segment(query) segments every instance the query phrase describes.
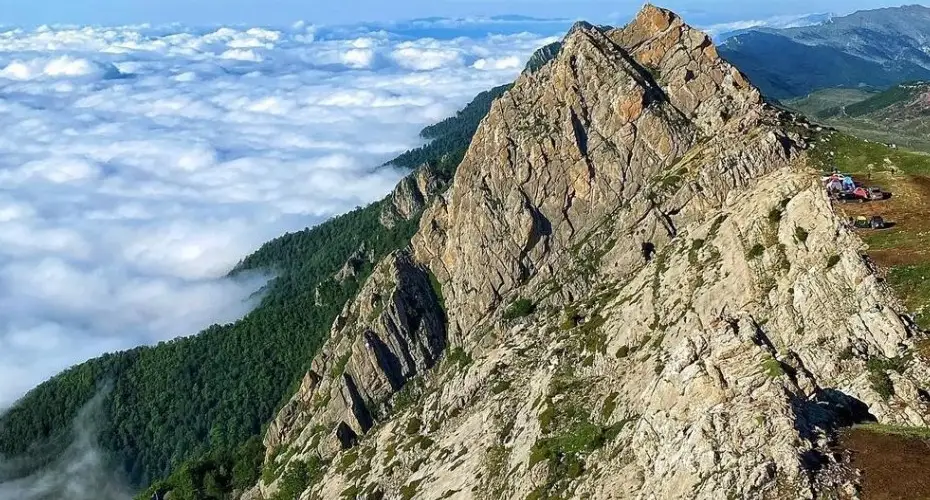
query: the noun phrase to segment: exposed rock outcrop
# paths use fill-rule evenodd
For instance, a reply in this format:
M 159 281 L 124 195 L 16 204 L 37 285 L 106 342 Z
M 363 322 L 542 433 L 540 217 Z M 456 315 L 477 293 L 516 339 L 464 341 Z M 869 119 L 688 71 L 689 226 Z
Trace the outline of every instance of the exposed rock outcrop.
M 270 425 L 264 439 L 272 464 L 280 460 L 282 469 L 292 460 L 301 460 L 312 454 L 328 460 L 341 450 L 351 448 L 385 411 L 384 403 L 413 377 L 423 373 L 435 364 L 446 347 L 445 319 L 440 300 L 435 294 L 427 271 L 413 262 L 406 253 L 394 253 L 378 266 L 355 300 L 347 306 L 337 319 L 327 343 L 315 358 L 299 389 Z M 265 492 L 274 491 L 277 485 L 273 483 L 262 488 Z
M 356 278 L 363 265 L 370 263 L 372 259 L 370 251 L 363 245 L 350 256 L 342 267 L 333 277 L 338 283 L 342 283 L 347 280 Z
M 569 250 L 596 231 L 628 236 L 612 251 L 627 274 L 644 260 L 633 258 L 644 244 L 660 245 L 674 236 L 675 226 L 723 202 L 728 192 L 762 173 L 784 166 L 796 145 L 777 127 L 766 123 L 759 93 L 748 85 L 739 72 L 718 58 L 705 35 L 687 27 L 669 12 L 647 7 L 629 27 L 607 33 L 581 22 L 566 36 L 560 56 L 534 74 L 523 74 L 512 90 L 494 104 L 458 171 L 451 191 L 430 211 L 413 243 L 417 258 L 428 263 L 447 288 L 451 323 L 455 334 L 473 329 L 475 324 L 500 305 L 503 296 L 532 277 L 539 282 L 550 278 L 562 261 L 571 257 Z M 649 66 L 664 77 L 657 81 L 649 71 Z M 613 40 L 626 40 L 630 46 L 619 45 Z
M 557 55 L 535 72 L 525 72 L 484 118 L 451 187 L 427 208 L 409 254 L 395 254 L 381 264 L 358 298 L 348 306 L 298 392 L 267 431 L 268 461 L 278 470 L 313 455 L 327 464 L 301 498 L 812 498 L 855 486 L 846 478 L 814 479 L 820 466 L 835 459 L 828 449 L 837 427 L 865 420 L 921 425 L 930 421 L 926 396 L 930 366 L 913 351 L 919 335 L 899 314 L 897 302 L 860 256 L 861 241 L 844 227 L 807 163 L 806 144 L 789 117 L 769 107 L 738 71 L 719 58 L 708 38 L 667 11 L 647 5 L 628 27 L 606 30 L 580 22 L 568 33 Z
M 446 187 L 446 181 L 431 165 L 423 165 L 399 182 L 391 196 L 391 203 L 382 210 L 380 221 L 386 227 L 393 227 L 398 220 L 411 220 L 422 212 L 429 201 Z
M 562 49 L 562 41 L 557 41 L 537 49 L 532 55 L 526 65 L 524 72 L 533 73 L 537 71 L 552 60 L 556 58 Z

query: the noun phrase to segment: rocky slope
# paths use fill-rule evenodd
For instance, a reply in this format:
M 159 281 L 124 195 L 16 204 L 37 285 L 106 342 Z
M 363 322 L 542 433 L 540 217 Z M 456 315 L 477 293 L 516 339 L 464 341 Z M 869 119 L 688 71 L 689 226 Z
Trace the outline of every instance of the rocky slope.
M 829 448 L 835 428 L 862 420 L 918 425 L 927 423 L 928 364 L 911 353 L 919 336 L 860 254 L 861 242 L 840 224 L 807 161 L 804 122 L 771 108 L 737 70 L 719 58 L 711 40 L 668 11 L 647 5 L 628 26 L 613 30 L 577 23 L 550 62 L 524 75 L 494 105 L 475 136 L 449 190 L 430 203 L 409 251 L 397 252 L 381 262 L 357 299 L 346 306 L 301 387 L 267 430 L 266 477 L 243 498 L 341 498 L 806 498 L 855 494 L 855 478 L 840 475 Z

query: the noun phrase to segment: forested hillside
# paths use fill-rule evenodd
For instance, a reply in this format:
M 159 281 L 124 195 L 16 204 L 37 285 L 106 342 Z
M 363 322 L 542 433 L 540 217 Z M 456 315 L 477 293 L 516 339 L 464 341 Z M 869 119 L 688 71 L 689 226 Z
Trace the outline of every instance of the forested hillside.
M 262 450 L 259 439 L 263 426 L 293 391 L 345 302 L 354 296 L 371 271 L 371 265 L 389 252 L 407 246 L 419 220 L 415 218 L 385 229 L 378 218 L 387 199 L 300 232 L 287 234 L 268 243 L 240 263 L 230 275 L 256 270 L 273 272 L 276 278 L 269 283 L 259 306 L 243 319 L 231 325 L 213 326 L 197 335 L 94 359 L 66 371 L 33 390 L 0 419 L 0 454 L 10 456 L 30 455 L 31 460 L 13 474 L 25 475 L 48 461 L 70 442 L 71 422 L 83 406 L 105 385 L 104 419 L 99 423 L 100 443 L 135 486 L 145 487 L 173 472 L 168 481 L 176 487 L 174 498 L 219 498 L 237 486 L 254 483 L 258 476 Z M 408 169 L 430 162 L 451 173 L 463 155 L 481 119 L 486 115 L 493 100 L 508 88 L 502 87 L 481 94 L 457 115 L 421 132 L 432 143 L 404 154 L 391 163 Z M 341 282 L 331 278 L 362 245 L 372 258 L 352 277 Z

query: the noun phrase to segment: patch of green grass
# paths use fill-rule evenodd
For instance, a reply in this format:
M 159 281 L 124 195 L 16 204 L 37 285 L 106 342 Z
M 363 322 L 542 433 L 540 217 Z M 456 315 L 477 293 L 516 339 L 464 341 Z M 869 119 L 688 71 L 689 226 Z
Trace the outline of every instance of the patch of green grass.
M 407 484 L 400 488 L 400 496 L 402 500 L 412 500 L 416 495 L 419 489 L 420 484 L 424 481 L 420 479 Z
M 406 450 L 412 450 L 417 449 L 424 450 L 428 449 L 436 443 L 432 439 L 426 436 L 421 435 L 417 435 L 406 443 L 403 447 Z
M 888 373 L 889 369 L 903 374 L 907 364 L 910 360 L 910 356 L 887 358 L 876 356 L 869 358 L 867 362 L 868 378 L 873 390 L 886 400 L 890 399 L 895 393 L 893 384 Z
M 326 392 L 324 393 L 317 393 L 312 402 L 312 405 L 315 410 L 321 409 L 328 405 L 331 400 L 331 392 Z
M 660 190 L 666 193 L 673 193 L 679 190 L 683 184 L 686 176 L 688 175 L 688 168 L 682 167 L 676 171 L 665 176 L 659 181 L 658 186 Z
M 598 314 L 594 314 L 581 326 L 580 331 L 582 338 L 584 350 L 590 353 L 606 353 L 607 335 L 601 331 L 601 328 L 606 321 L 606 319 Z
M 311 485 L 317 482 L 322 475 L 323 469 L 323 463 L 316 457 L 312 457 L 305 461 L 297 460 L 291 463 L 281 478 L 278 491 L 269 500 L 292 500 L 297 498 Z
M 593 452 L 604 444 L 603 428 L 586 420 L 575 423 L 564 432 L 550 438 L 545 438 L 536 442 L 531 450 L 529 466 L 531 467 L 544 460 L 557 461 L 569 455 L 575 455 Z
M 777 378 L 785 375 L 786 373 L 783 366 L 781 362 L 771 356 L 762 362 L 762 367 L 764 371 L 769 377 L 773 378 Z
M 530 492 L 524 500 L 542 500 L 546 494 L 546 490 L 544 486 L 539 486 Z
M 471 364 L 473 360 L 470 354 L 461 347 L 456 347 L 449 351 L 446 357 L 447 361 L 453 366 L 460 368 L 463 368 Z
M 831 255 L 828 259 L 827 264 L 827 268 L 828 270 L 834 268 L 840 261 L 840 257 L 837 255 Z
M 881 143 L 873 141 L 868 142 L 844 133 L 835 133 L 828 136 L 827 142 L 818 143 L 816 148 L 809 152 L 815 167 L 827 172 L 834 166 L 844 173 L 859 174 L 866 174 L 868 170 L 868 164 L 873 164 L 876 171 L 885 170 L 890 170 L 890 165 L 884 161 L 887 157 L 898 172 L 920 175 L 930 174 L 930 156 L 901 149 L 893 149 Z
M 391 441 L 389 445 L 386 447 L 383 461 L 383 465 L 386 466 L 392 462 L 396 458 L 397 454 L 397 444 L 395 441 Z
M 616 353 L 615 354 L 616 358 L 621 359 L 626 358 L 630 353 L 630 347 L 626 345 L 622 345 L 624 346 L 619 347 Z
M 340 495 L 341 498 L 347 500 L 352 500 L 358 498 L 362 492 L 362 488 L 357 485 L 351 485 L 342 491 Z
M 441 285 L 434 273 L 430 270 L 428 273 L 428 278 L 432 289 L 438 301 L 440 306 L 445 313 L 446 310 L 446 304 Z
M 268 485 L 275 481 L 279 476 L 276 463 L 272 460 L 267 460 L 262 469 L 261 478 L 263 484 Z
M 345 452 L 340 459 L 339 464 L 337 471 L 341 473 L 346 471 L 350 467 L 354 465 L 359 458 L 358 449 L 354 448 Z
M 342 376 L 345 372 L 346 367 L 351 357 L 351 351 L 349 351 L 339 358 L 333 368 L 331 373 L 333 378 L 338 378 Z
M 892 358 L 876 357 L 870 357 L 867 363 L 867 367 L 870 371 L 875 370 L 892 370 L 898 373 L 903 374 L 912 358 L 911 354 Z
M 803 244 L 808 240 L 809 234 L 807 230 L 799 226 L 796 226 L 794 235 L 796 242 Z
M 496 383 L 492 388 L 492 393 L 496 395 L 504 392 L 508 390 L 511 386 L 511 380 L 501 380 Z
M 765 250 L 764 246 L 760 244 L 755 244 L 747 253 L 747 259 L 750 260 L 756 259 L 760 257 L 764 254 Z
M 604 446 L 604 444 L 616 438 L 630 420 L 625 420 L 611 426 L 603 427 L 592 423 L 588 420 L 575 414 L 575 418 L 561 428 L 561 432 L 549 437 L 538 440 L 531 449 L 529 463 L 530 468 L 544 461 L 548 464 L 545 484 L 536 489 L 528 498 L 567 498 L 565 491 L 570 483 L 581 476 L 585 471 L 585 457 Z
M 393 410 L 395 413 L 399 413 L 410 407 L 416 402 L 418 398 L 420 379 L 415 378 L 415 379 L 408 381 L 393 397 Z
M 783 101 L 789 108 L 797 110 L 808 116 L 813 115 L 828 109 L 835 108 L 860 102 L 871 97 L 875 93 L 859 89 L 851 89 L 829 88 L 828 89 L 818 90 L 804 97 L 794 99 L 787 101 Z
M 485 468 L 491 476 L 496 476 L 506 472 L 506 468 L 510 453 L 509 449 L 503 445 L 499 444 L 487 448 L 485 455 Z
M 417 417 L 413 417 L 407 422 L 406 429 L 406 434 L 411 435 L 419 433 L 422 428 L 422 421 Z
M 560 325 L 560 329 L 563 331 L 568 331 L 573 329 L 577 326 L 581 319 L 575 307 L 570 306 L 565 309 L 563 313 L 563 319 Z
M 876 231 L 860 234 L 864 242 L 869 246 L 869 250 L 885 250 L 926 244 L 927 238 L 919 232 L 906 231 L 893 229 L 889 230 Z
M 893 435 L 916 439 L 930 439 L 930 428 L 926 427 L 917 427 L 872 423 L 854 425 L 854 429 L 861 430 L 877 434 Z
M 770 223 L 774 226 L 778 225 L 782 219 L 783 215 L 783 211 L 781 207 L 776 207 L 771 210 L 768 215 L 768 219 Z
M 727 218 L 727 215 L 719 215 L 714 221 L 708 231 L 707 237 L 707 241 L 712 241 L 718 234 L 720 229 Z
M 874 95 L 862 101 L 856 103 L 850 104 L 845 107 L 846 114 L 851 117 L 857 117 L 881 110 L 889 106 L 909 100 L 922 89 L 918 87 L 899 85 Z
M 868 379 L 873 390 L 882 398 L 887 401 L 895 394 L 893 384 L 887 373 L 883 371 L 881 372 L 869 372 Z
M 538 420 L 541 428 L 543 432 L 548 432 L 552 428 L 555 421 L 556 415 L 556 410 L 554 404 L 553 406 L 550 401 L 539 415 Z
M 528 316 L 535 312 L 536 307 L 534 303 L 528 299 L 521 298 L 513 301 L 503 315 L 504 320 L 509 321 Z
M 700 239 L 693 240 L 689 249 L 689 255 L 688 253 L 689 263 L 693 266 L 699 265 L 699 251 L 703 248 L 705 244 L 705 240 Z
M 897 293 L 901 297 L 909 311 L 913 312 L 917 323 L 922 328 L 926 329 L 930 328 L 930 263 L 916 264 L 918 265 L 892 267 L 887 275 L 887 282 Z
M 602 420 L 607 420 L 611 417 L 615 410 L 617 405 L 617 401 L 619 394 L 615 392 L 609 395 L 605 401 L 601 411 L 601 416 Z

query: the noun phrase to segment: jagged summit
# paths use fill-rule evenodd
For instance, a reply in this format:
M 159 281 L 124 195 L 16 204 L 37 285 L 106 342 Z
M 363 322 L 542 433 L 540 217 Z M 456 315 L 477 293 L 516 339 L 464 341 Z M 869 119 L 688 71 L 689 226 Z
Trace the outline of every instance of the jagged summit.
M 740 73 L 707 49 L 707 37 L 680 22 L 676 25 L 652 22 L 650 14 L 668 12 L 647 7 L 634 22 L 622 29 L 605 31 L 590 25 L 578 25 L 566 37 L 556 58 L 535 73 L 522 75 L 511 90 L 491 110 L 458 171 L 454 186 L 442 205 L 426 216 L 433 221 L 423 227 L 413 243 L 419 259 L 429 263 L 439 277 L 451 276 L 452 287 L 447 299 L 458 303 L 449 319 L 454 327 L 463 316 L 461 329 L 467 330 L 528 275 L 549 275 L 548 257 L 571 245 L 578 235 L 602 227 L 602 219 L 626 202 L 640 204 L 632 221 L 647 235 L 634 238 L 616 250 L 618 254 L 635 254 L 656 229 L 675 225 L 668 212 L 681 212 L 683 200 L 663 200 L 654 190 L 658 178 L 675 176 L 674 165 L 682 159 L 712 145 L 733 149 L 717 153 L 722 161 L 729 155 L 760 158 L 743 173 L 699 164 L 680 164 L 676 169 L 700 177 L 702 168 L 707 173 L 696 185 L 706 189 L 700 199 L 713 195 L 722 198 L 748 174 L 776 166 L 769 158 L 785 162 L 793 143 L 779 128 L 763 127 L 764 110 L 758 93 L 741 78 Z M 477 272 L 504 255 L 511 257 L 506 272 Z M 759 140 L 746 145 L 744 133 L 758 127 Z M 489 234 L 488 228 L 507 228 L 501 235 Z M 489 195 L 501 204 L 488 203 Z
M 836 427 L 865 418 L 891 423 L 925 423 L 928 408 L 919 391 L 930 382 L 930 369 L 917 358 L 899 372 L 875 373 L 876 360 L 897 359 L 913 346 L 917 332 L 897 314 L 896 302 L 857 253 L 862 243 L 841 224 L 806 160 L 806 143 L 734 68 L 719 58 L 709 38 L 668 11 L 647 5 L 630 25 L 613 30 L 577 23 L 548 61 L 525 73 L 491 107 L 457 170 L 451 188 L 428 205 L 409 252 L 397 252 L 381 262 L 359 296 L 344 309 L 299 391 L 268 428 L 266 479 L 243 498 L 271 498 L 289 467 L 314 467 L 304 498 L 810 498 L 851 484 L 848 477 L 815 475 L 831 465 L 830 440 Z

